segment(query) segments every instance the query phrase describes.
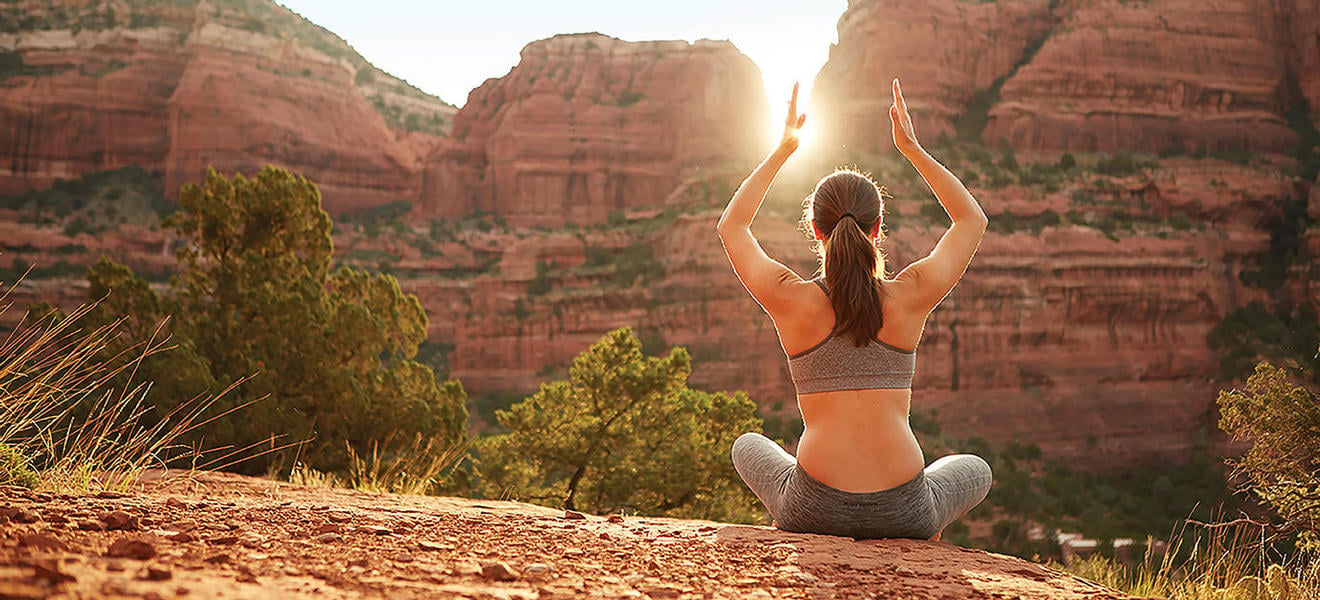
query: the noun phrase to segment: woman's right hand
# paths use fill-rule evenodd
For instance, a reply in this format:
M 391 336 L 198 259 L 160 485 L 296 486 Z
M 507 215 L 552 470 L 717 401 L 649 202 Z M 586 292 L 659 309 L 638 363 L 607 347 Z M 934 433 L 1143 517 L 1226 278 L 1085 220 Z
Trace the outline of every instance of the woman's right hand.
M 907 157 L 913 152 L 921 151 L 922 149 L 917 139 L 909 112 L 902 94 L 898 78 L 895 78 L 892 83 L 894 102 L 890 110 L 890 114 L 893 125 L 893 137 L 896 148 Z

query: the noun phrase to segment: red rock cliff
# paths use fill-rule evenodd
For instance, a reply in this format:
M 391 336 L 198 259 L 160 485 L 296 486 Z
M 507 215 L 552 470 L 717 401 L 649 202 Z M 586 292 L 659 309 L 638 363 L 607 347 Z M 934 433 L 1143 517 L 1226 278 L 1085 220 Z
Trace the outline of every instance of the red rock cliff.
M 454 121 L 453 144 L 439 149 L 429 158 L 422 214 L 446 217 L 466 215 L 475 210 L 495 211 L 517 226 L 552 226 L 604 223 L 611 211 L 661 207 L 684 179 L 724 170 L 728 165 L 756 159 L 769 128 L 763 87 L 757 67 L 728 42 L 626 42 L 598 34 L 562 35 L 527 45 L 517 66 L 502 78 L 490 80 L 472 92 Z
M 158 3 L 142 1 L 23 0 L 0 7 L 0 185 L 0 194 L 45 188 L 53 181 L 136 164 L 160 175 L 167 191 L 200 178 L 207 164 L 228 171 L 252 171 L 270 162 L 289 167 L 319 182 L 331 212 L 351 211 L 400 200 L 415 201 L 421 192 L 421 159 L 447 132 L 454 109 L 367 64 L 345 42 L 273 3 L 261 0 Z
M 988 144 L 1006 140 L 1016 148 L 1083 151 L 1228 149 L 1289 150 L 1298 140 L 1286 117 L 1308 100 L 1314 117 L 1320 92 L 1320 11 L 1311 0 L 1236 0 L 1212 3 L 1165 0 L 1126 2 L 1119 0 L 1049 2 L 1025 0 L 978 4 L 956 1 L 872 0 L 852 2 L 839 23 L 839 42 L 816 81 L 813 98 L 834 150 L 887 151 L 889 80 L 901 75 L 926 139 L 933 141 L 942 133 L 982 136 Z

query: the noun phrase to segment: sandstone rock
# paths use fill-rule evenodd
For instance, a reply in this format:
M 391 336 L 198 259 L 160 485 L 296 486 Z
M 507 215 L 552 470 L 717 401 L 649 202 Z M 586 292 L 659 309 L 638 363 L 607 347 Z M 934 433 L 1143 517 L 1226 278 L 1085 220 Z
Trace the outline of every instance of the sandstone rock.
M 149 565 L 139 573 L 138 578 L 150 581 L 163 581 L 170 580 L 173 575 L 172 570 L 166 566 L 158 565 Z
M 518 579 L 520 573 L 503 562 L 490 562 L 482 565 L 481 570 L 482 576 L 488 579 L 499 581 L 512 581 Z
M 44 533 L 25 533 L 18 536 L 18 546 L 28 548 L 47 551 L 69 551 L 68 545 L 52 535 Z
M 94 28 L 22 31 L 0 35 L 0 46 L 12 51 L 35 74 L 9 76 L 0 98 L 0 121 L 14 126 L 0 129 L 0 158 L 16 167 L 0 177 L 0 194 L 47 187 L 55 180 L 137 164 L 149 172 L 159 172 L 171 195 L 182 183 L 199 180 L 207 164 L 226 171 L 251 172 L 270 162 L 289 167 L 319 181 L 331 211 L 358 210 L 400 200 L 415 201 L 421 186 L 421 159 L 446 134 L 454 109 L 369 65 L 343 41 L 272 2 L 252 2 L 235 12 L 217 3 L 192 1 L 119 7 Z M 42 9 L 9 5 L 0 20 L 12 23 L 43 23 Z M 74 15 L 97 12 L 106 3 L 58 2 L 46 9 Z
M 564 516 L 565 519 L 570 520 L 584 520 L 588 518 L 585 514 L 578 511 L 570 510 L 566 510 Z
M 327 532 L 316 536 L 314 540 L 320 543 L 334 543 L 342 541 L 343 538 L 340 534 L 332 532 Z
M 187 504 L 181 500 L 175 497 L 170 496 L 165 502 L 165 505 L 170 508 L 181 509 L 186 508 Z
M 452 141 L 427 158 L 427 181 L 419 214 L 449 218 L 481 210 L 496 211 L 515 226 L 549 226 L 605 223 L 613 211 L 661 206 L 682 179 L 728 161 L 755 161 L 767 142 L 764 132 L 768 130 L 764 90 L 756 66 L 727 42 L 626 42 L 598 34 L 561 35 L 526 45 L 518 65 L 504 77 L 491 80 L 473 91 L 455 118 Z
M 342 526 L 336 523 L 326 523 L 317 527 L 314 532 L 318 534 L 331 533 L 336 533 L 342 531 Z
M 32 562 L 35 577 L 40 580 L 48 582 L 52 584 L 57 584 L 76 581 L 76 577 L 67 573 L 62 570 L 59 559 L 41 559 Z
M 455 547 L 451 544 L 427 540 L 423 540 L 418 543 L 420 549 L 428 551 L 452 551 Z
M 105 512 L 99 515 L 98 518 L 104 525 L 106 530 L 136 530 L 140 528 L 138 517 L 123 511 L 116 510 Z
M 19 509 L 10 519 L 19 523 L 35 523 L 41 521 L 41 515 L 35 511 L 30 509 Z
M 606 520 L 611 523 L 620 523 L 624 522 L 624 518 L 619 515 L 609 515 Z
M 139 560 L 144 560 L 152 558 L 156 555 L 156 548 L 154 544 L 144 538 L 124 537 L 113 542 L 107 551 L 106 556 L 120 558 L 129 558 Z

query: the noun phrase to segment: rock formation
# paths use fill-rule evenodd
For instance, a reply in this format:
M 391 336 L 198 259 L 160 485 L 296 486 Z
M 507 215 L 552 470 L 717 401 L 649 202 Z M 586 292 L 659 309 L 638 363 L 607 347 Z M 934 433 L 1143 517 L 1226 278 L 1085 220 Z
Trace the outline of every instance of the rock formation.
M 472 92 L 454 121 L 453 144 L 440 148 L 428 160 L 426 194 L 419 213 L 452 218 L 478 211 L 497 212 L 515 226 L 548 226 L 604 223 L 612 211 L 661 208 L 683 180 L 724 172 L 729 165 L 756 159 L 769 127 L 763 88 L 758 68 L 730 43 L 704 40 L 691 44 L 679 41 L 630 43 L 599 34 L 560 35 L 527 45 L 517 66 L 504 77 L 490 80 Z
M 0 194 L 46 188 L 54 181 L 135 164 L 158 175 L 167 191 L 200 179 L 207 164 L 226 171 L 253 171 L 270 162 L 290 168 L 319 182 L 331 212 L 354 211 L 396 201 L 416 202 L 421 190 L 421 159 L 446 135 L 454 109 L 369 65 L 342 40 L 272 2 L 196 1 L 185 2 L 25 0 L 0 8 L 0 180 Z
M 901 75 L 925 139 L 934 141 L 941 133 L 998 144 L 1002 139 L 1018 149 L 1097 151 L 1291 150 L 1298 138 L 1287 119 L 1307 100 L 1314 119 L 1320 76 L 1320 9 L 1307 0 L 1240 0 L 1210 4 L 1177 0 L 1073 2 L 1011 1 L 984 3 L 873 0 L 852 3 L 839 23 L 839 41 L 817 80 L 813 98 L 834 153 L 887 151 L 889 80 Z

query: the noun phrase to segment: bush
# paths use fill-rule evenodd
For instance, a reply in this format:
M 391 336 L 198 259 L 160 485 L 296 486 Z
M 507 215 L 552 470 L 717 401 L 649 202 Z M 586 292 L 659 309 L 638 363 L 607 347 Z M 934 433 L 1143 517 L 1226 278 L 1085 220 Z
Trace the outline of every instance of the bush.
M 89 298 L 99 299 L 114 291 L 94 314 L 93 324 L 125 319 L 126 341 L 152 339 L 157 321 L 174 314 L 168 330 L 179 349 L 143 363 L 141 371 L 155 382 L 155 414 L 168 415 L 180 400 L 227 381 L 243 381 L 224 404 L 223 409 L 265 398 L 251 407 L 209 424 L 194 437 L 239 448 L 260 447 L 275 454 L 244 464 L 244 470 L 261 474 L 277 468 L 288 443 L 299 444 L 298 456 L 310 469 L 344 472 L 353 453 L 394 452 L 378 445 L 392 439 L 406 440 L 420 434 L 438 440 L 441 449 L 464 443 L 465 393 L 456 381 L 437 386 L 434 370 L 414 360 L 427 331 L 427 317 L 416 297 L 401 292 L 394 277 L 343 267 L 332 273 L 331 219 L 320 207 L 320 195 L 314 183 L 270 166 L 251 179 L 208 171 L 204 184 L 184 186 L 180 194 L 181 210 L 164 222 L 185 243 L 177 253 L 180 272 L 170 283 L 168 295 L 157 295 L 144 280 L 125 267 L 104 259 L 89 270 Z
M 1237 470 L 1249 478 L 1248 488 L 1274 510 L 1285 522 L 1285 529 L 1300 532 L 1301 547 L 1320 552 L 1320 412 L 1320 398 L 1302 386 L 1294 384 L 1286 370 L 1261 362 L 1247 382 L 1245 390 L 1230 390 L 1219 393 L 1218 404 L 1221 414 L 1219 426 L 1235 440 L 1249 440 L 1252 446 L 1237 463 Z
M 734 440 L 744 432 L 760 430 L 754 403 L 743 393 L 707 393 L 686 386 L 692 368 L 686 350 L 676 347 L 663 357 L 645 357 L 640 341 L 626 328 L 612 331 L 573 361 L 568 380 L 542 384 L 540 391 L 496 415 L 509 432 L 476 440 L 482 476 L 481 489 L 489 497 L 507 497 L 596 513 L 627 512 L 688 518 L 746 521 L 761 517 L 755 500 L 736 475 L 728 455 Z

